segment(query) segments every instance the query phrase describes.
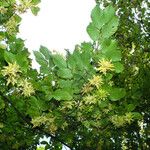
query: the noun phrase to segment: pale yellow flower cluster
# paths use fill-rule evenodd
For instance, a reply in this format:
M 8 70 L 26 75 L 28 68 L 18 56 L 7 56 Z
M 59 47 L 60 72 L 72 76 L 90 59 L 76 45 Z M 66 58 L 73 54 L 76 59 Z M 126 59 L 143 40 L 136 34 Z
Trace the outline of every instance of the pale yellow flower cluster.
M 31 83 L 27 81 L 29 80 L 26 79 L 25 80 L 21 80 L 18 85 L 20 88 L 21 86 L 22 94 L 27 97 L 32 96 L 30 95 L 35 93 L 35 92 L 33 87 Z
M 115 115 L 111 117 L 111 122 L 115 125 L 113 126 L 119 127 L 123 126 L 125 124 L 124 117 L 116 115 Z
M 83 103 L 86 104 L 90 104 L 88 105 L 95 104 L 100 100 L 104 100 L 108 97 L 109 93 L 105 90 L 102 87 L 103 83 L 104 84 L 102 76 L 98 75 L 93 75 L 93 76 L 90 80 L 89 78 L 89 82 L 85 84 L 84 85 L 81 92 L 83 93 L 81 94 L 86 94 L 85 98 L 84 96 L 83 99 Z M 91 93 L 93 89 L 94 91 L 93 92 L 93 94 L 91 94 Z M 96 89 L 95 91 L 94 89 Z
M 126 122 L 126 123 L 131 124 L 131 123 L 133 120 L 133 114 L 130 112 L 129 112 L 125 114 L 124 118 Z
M 127 140 L 124 135 L 122 138 L 121 146 L 122 150 L 128 150 L 128 147 L 126 146 Z
M 17 83 L 17 80 L 19 76 L 18 77 L 18 73 L 22 72 L 20 71 L 20 67 L 16 64 L 16 61 L 15 63 L 11 64 L 13 63 L 8 63 L 8 66 L 2 67 L 5 68 L 1 70 L 3 76 L 7 77 L 7 85 L 11 84 L 14 85 Z
M 21 73 L 22 73 L 19 66 L 16 62 L 12 63 L 8 63 L 8 66 L 2 67 L 5 68 L 1 70 L 2 75 L 7 78 L 7 82 L 6 85 L 8 86 L 10 84 L 14 85 L 12 86 L 16 85 L 19 89 L 20 90 L 21 90 L 23 95 L 26 97 L 28 97 L 35 93 L 34 89 L 31 83 L 26 79 L 21 79 L 20 74 Z
M 38 126 L 45 125 L 48 130 L 52 133 L 55 134 L 55 133 L 57 129 L 57 127 L 55 123 L 55 117 L 52 115 L 46 115 L 48 116 L 43 115 L 32 119 L 31 123 L 33 124 L 33 128 Z
M 49 128 L 48 128 L 51 133 L 54 134 L 55 134 L 55 133 L 58 128 L 54 123 L 50 123 L 49 126 Z
M 142 120 L 140 121 L 138 121 L 138 126 L 140 127 L 140 131 L 139 132 L 142 137 L 144 133 L 144 121 Z
M 5 27 L 8 33 L 8 34 L 13 35 L 11 34 L 16 33 L 16 29 L 17 23 L 13 15 L 8 21 L 6 24 L 4 24 Z
M 103 80 L 101 76 L 97 76 L 95 75 L 91 78 L 93 79 L 89 79 L 89 82 L 85 84 L 84 85 L 81 92 L 83 93 L 81 94 L 86 94 L 90 92 L 95 88 L 93 88 L 94 86 L 98 89 L 103 83 Z
M 101 76 L 96 76 L 94 75 L 92 79 L 89 79 L 89 82 L 91 86 L 95 86 L 97 89 L 103 84 L 103 80 Z
M 115 115 L 111 117 L 111 121 L 116 127 L 120 127 L 125 125 L 126 124 L 131 124 L 131 123 L 133 120 L 133 115 L 130 111 L 129 113 L 125 113 L 127 114 L 121 116 Z
M 88 95 L 84 97 L 83 100 L 85 104 L 95 104 L 97 101 L 96 97 L 93 95 Z
M 67 111 L 67 109 L 72 109 L 75 105 L 76 103 L 73 101 L 65 101 L 63 102 L 62 103 L 62 107 L 60 109 L 63 111 Z
M 15 6 L 17 7 L 16 8 L 19 13 L 23 13 L 27 11 L 26 10 L 33 6 L 32 1 L 33 0 L 19 0 L 19 4 Z
M 0 14 L 4 14 L 7 13 L 7 8 L 0 6 Z
M 99 98 L 97 99 L 106 100 L 109 95 L 109 94 L 106 90 L 102 89 L 99 89 L 96 93 L 97 96 Z
M 81 89 L 82 94 L 86 94 L 92 91 L 93 90 L 93 86 L 92 88 L 91 85 L 89 83 L 85 83 L 87 84 L 84 84 L 82 90 Z
M 33 119 L 32 119 L 31 123 L 33 124 L 33 127 L 36 127 L 46 123 L 49 119 L 45 116 L 40 116 L 38 117 L 37 117 Z
M 98 66 L 97 70 L 104 74 L 105 76 L 106 74 L 106 72 L 109 71 L 114 71 L 114 65 L 110 62 L 112 61 L 110 61 L 103 59 L 98 62 Z

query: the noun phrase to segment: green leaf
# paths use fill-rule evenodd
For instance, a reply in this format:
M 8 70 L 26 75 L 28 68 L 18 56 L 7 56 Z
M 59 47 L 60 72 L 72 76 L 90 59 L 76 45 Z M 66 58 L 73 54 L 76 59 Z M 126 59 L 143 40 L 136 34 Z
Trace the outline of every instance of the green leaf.
M 99 106 L 100 108 L 104 108 L 108 106 L 109 102 L 107 101 L 102 101 L 100 100 Z
M 50 67 L 46 67 L 42 65 L 41 67 L 40 65 L 40 72 L 46 74 L 50 74 L 51 72 L 51 68 Z
M 142 119 L 144 117 L 138 112 L 132 112 L 132 113 L 134 117 L 134 119 Z
M 57 100 L 71 100 L 72 99 L 72 95 L 67 91 L 63 89 L 59 89 L 55 91 L 54 90 L 53 97 Z
M 59 80 L 58 83 L 60 88 L 72 88 L 73 81 L 71 80 Z
M 98 5 L 92 10 L 91 16 L 94 26 L 99 29 L 103 26 L 104 22 L 103 21 L 103 12 Z
M 117 62 L 113 63 L 113 64 L 115 68 L 115 72 L 117 73 L 121 73 L 124 69 L 123 63 L 122 65 L 120 62 Z
M 93 41 L 96 41 L 101 38 L 102 41 L 104 38 L 108 38 L 112 36 L 116 31 L 119 23 L 118 19 L 115 15 L 115 10 L 111 5 L 107 7 L 103 10 L 100 9 L 98 5 L 92 10 L 91 16 L 92 20 L 92 23 L 89 24 L 87 28 L 87 31 L 89 35 Z
M 41 66 L 46 67 L 48 66 L 48 62 L 47 61 L 41 53 L 37 51 L 34 51 L 34 54 L 36 58 L 36 60 Z
M 19 15 L 15 14 L 14 17 L 16 22 L 19 23 L 20 23 L 22 19 Z
M 31 7 L 31 9 L 32 13 L 36 16 L 40 10 L 40 8 L 38 7 Z
M 104 41 L 100 41 L 101 45 L 100 43 L 102 53 L 107 53 L 107 51 L 118 50 L 118 46 L 116 40 L 113 40 L 109 38 L 107 39 L 108 38 L 104 39 L 102 40 Z
M 77 49 L 75 49 L 72 55 L 71 54 L 69 58 L 68 56 L 68 66 L 72 71 L 76 71 L 80 72 L 77 70 L 82 70 L 83 72 L 85 65 L 83 62 L 81 55 L 82 55 L 81 52 Z
M 59 68 L 67 68 L 67 64 L 65 59 L 64 59 L 62 55 L 58 54 L 54 55 L 53 56 L 53 61 L 55 65 Z
M 28 101 L 29 105 L 28 103 L 29 106 L 28 107 L 27 113 L 33 117 L 38 116 L 42 113 L 40 112 L 47 110 L 47 105 L 43 102 L 45 101 L 35 98 L 37 97 L 31 96 L 29 100 Z
M 129 112 L 133 111 L 136 107 L 134 104 L 128 104 L 126 107 L 128 112 Z
M 6 51 L 4 51 L 4 57 L 7 63 L 14 63 L 16 61 L 16 57 L 13 53 Z
M 117 17 L 113 17 L 111 20 L 111 22 L 110 20 L 107 24 L 102 27 L 102 37 L 104 38 L 108 38 L 114 34 L 117 30 L 119 23 L 119 19 Z
M 25 71 L 26 73 L 29 68 L 29 64 L 28 57 L 25 55 L 24 51 L 21 52 L 16 55 L 16 60 L 18 64 L 21 68 L 22 71 L 23 69 L 24 73 Z
M 109 93 L 110 94 L 109 97 L 111 101 L 115 101 L 119 100 L 125 96 L 126 94 L 126 93 L 125 89 L 121 88 L 112 88 Z
M 39 4 L 41 1 L 42 0 L 32 0 L 32 2 L 31 3 L 35 5 Z
M 101 44 L 101 49 L 100 49 L 102 53 L 103 54 L 107 57 L 105 58 L 111 59 L 113 61 L 120 61 L 122 56 L 121 55 L 121 50 L 119 49 L 118 48 L 117 42 L 114 40 L 104 38 L 102 42 L 100 40 Z
M 52 57 L 53 57 L 51 52 L 45 47 L 44 46 L 40 46 L 40 50 L 38 51 L 34 51 L 34 53 L 36 60 L 40 65 L 40 72 L 45 74 L 49 74 L 54 66 L 53 60 Z
M 120 50 L 109 50 L 103 55 L 106 55 L 104 56 L 114 62 L 119 61 L 120 61 L 122 57 L 121 52 Z
M 57 73 L 59 77 L 69 79 L 71 79 L 73 76 L 70 69 L 59 69 Z
M 39 50 L 44 56 L 47 60 L 51 57 L 52 53 L 48 50 L 49 49 L 41 45 Z
M 105 76 L 107 82 L 111 80 L 113 76 L 111 73 L 107 73 Z
M 95 27 L 93 23 L 90 23 L 87 28 L 87 31 L 90 37 L 93 41 L 97 41 L 98 40 L 100 36 L 100 32 L 98 28 Z
M 105 24 L 109 22 L 115 15 L 115 11 L 114 7 L 111 6 L 113 5 L 110 5 L 106 7 L 103 11 L 103 23 Z

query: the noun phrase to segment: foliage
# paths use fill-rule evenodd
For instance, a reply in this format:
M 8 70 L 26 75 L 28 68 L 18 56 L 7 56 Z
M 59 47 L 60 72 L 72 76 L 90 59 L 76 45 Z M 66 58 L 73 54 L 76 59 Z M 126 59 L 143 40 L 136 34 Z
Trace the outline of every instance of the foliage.
M 91 14 L 91 23 L 87 26 L 87 31 L 93 42 L 85 42 L 76 46 L 73 53 L 67 52 L 66 56 L 50 52 L 46 47 L 41 46 L 39 51 L 34 51 L 35 57 L 40 66 L 40 71 L 38 72 L 31 67 L 31 61 L 28 50 L 24 45 L 24 41 L 17 37 L 18 29 L 21 20 L 20 13 L 24 13 L 27 9 L 31 9 L 32 13 L 36 15 L 39 10 L 38 4 L 40 0 L 27 0 L 11 1 L 7 0 L 5 1 L 0 1 L 0 97 L 0 146 L 3 150 L 14 149 L 36 149 L 40 138 L 44 136 L 50 137 L 50 140 L 41 142 L 46 145 L 45 149 L 52 149 L 59 150 L 64 145 L 72 149 L 86 149 L 90 150 L 97 149 L 97 150 L 104 149 L 149 149 L 149 109 L 150 87 L 149 82 L 150 78 L 150 64 L 147 39 L 148 33 L 148 13 L 141 5 L 143 3 L 148 6 L 148 2 L 141 0 L 140 4 L 136 0 L 132 2 L 130 6 L 128 1 L 115 1 L 111 4 L 105 0 L 103 1 L 98 1 Z M 138 18 L 136 21 L 134 11 L 135 9 L 142 17 L 142 21 Z M 102 4 L 105 9 L 101 9 Z M 140 21 L 140 27 L 138 28 Z

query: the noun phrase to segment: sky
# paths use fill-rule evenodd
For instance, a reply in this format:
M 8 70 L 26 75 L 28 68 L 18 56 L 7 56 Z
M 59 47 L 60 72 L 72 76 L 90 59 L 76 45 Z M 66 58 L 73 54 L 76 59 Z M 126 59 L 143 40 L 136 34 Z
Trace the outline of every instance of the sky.
M 19 36 L 24 39 L 25 39 L 26 47 L 28 47 L 30 51 L 39 49 L 40 45 L 44 45 L 45 46 L 51 50 L 55 50 L 61 53 L 64 53 L 64 49 L 68 49 L 71 51 L 73 51 L 76 44 L 79 44 L 84 41 L 90 41 L 90 39 L 86 31 L 86 28 L 90 21 L 90 14 L 95 5 L 95 0 L 40 0 L 42 1 L 40 5 L 39 5 L 41 9 L 39 13 L 36 17 L 29 12 L 23 15 L 23 19 L 20 28 L 20 32 Z
M 60 53 L 64 54 L 65 50 L 63 49 L 68 49 L 71 51 L 73 51 L 76 44 L 79 44 L 85 41 L 90 41 L 90 39 L 86 31 L 86 28 L 89 23 L 91 19 L 90 18 L 91 10 L 94 8 L 95 4 L 95 0 L 41 0 L 40 6 L 40 10 L 41 9 L 39 13 L 36 17 L 29 12 L 26 13 L 22 15 L 23 20 L 22 20 L 20 28 L 20 32 L 19 37 L 20 37 L 25 40 L 26 47 L 27 47 L 32 54 L 31 53 L 31 57 L 33 60 L 33 66 L 34 68 L 38 68 L 38 64 L 35 62 L 32 51 L 34 50 L 38 50 L 40 46 L 41 45 L 45 46 L 51 50 L 54 50 L 59 52 Z M 65 146 L 62 150 L 66 150 Z

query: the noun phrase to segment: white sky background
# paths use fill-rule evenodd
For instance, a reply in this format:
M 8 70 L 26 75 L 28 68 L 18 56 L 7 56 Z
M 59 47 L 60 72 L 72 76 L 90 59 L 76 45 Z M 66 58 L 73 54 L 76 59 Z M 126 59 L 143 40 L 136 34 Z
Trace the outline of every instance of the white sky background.
M 23 19 L 20 28 L 20 37 L 26 40 L 26 45 L 30 50 L 38 50 L 41 44 L 45 46 L 51 50 L 56 50 L 59 52 L 63 53 L 64 49 L 68 49 L 72 51 L 74 50 L 74 45 L 79 44 L 84 41 L 89 41 L 90 39 L 86 32 L 86 28 L 90 21 L 90 15 L 91 11 L 95 5 L 95 0 L 40 0 L 42 1 L 40 5 L 39 5 L 41 9 L 37 17 L 34 16 L 29 12 L 23 15 Z
M 29 12 L 22 15 L 23 20 L 22 20 L 20 28 L 20 32 L 19 36 L 23 39 L 25 40 L 26 47 L 29 48 L 30 53 L 34 50 L 38 50 L 40 46 L 41 45 L 45 46 L 51 50 L 55 50 L 61 53 L 63 53 L 66 51 L 63 49 L 68 49 L 71 51 L 73 51 L 76 44 L 79 44 L 85 41 L 90 41 L 90 39 L 86 31 L 86 28 L 90 21 L 90 17 L 91 11 L 94 8 L 95 4 L 95 0 L 41 0 L 40 6 L 39 4 L 40 8 L 41 9 L 39 13 L 36 17 Z M 37 65 L 34 60 L 33 65 L 34 68 L 38 68 Z M 33 59 L 33 54 L 32 57 Z

